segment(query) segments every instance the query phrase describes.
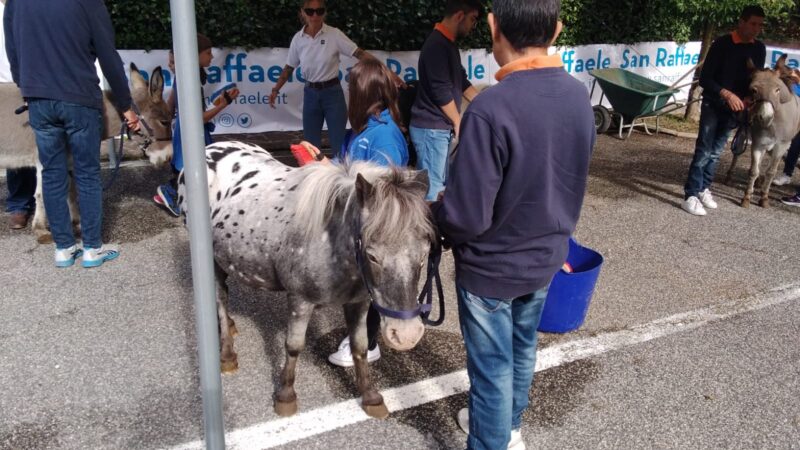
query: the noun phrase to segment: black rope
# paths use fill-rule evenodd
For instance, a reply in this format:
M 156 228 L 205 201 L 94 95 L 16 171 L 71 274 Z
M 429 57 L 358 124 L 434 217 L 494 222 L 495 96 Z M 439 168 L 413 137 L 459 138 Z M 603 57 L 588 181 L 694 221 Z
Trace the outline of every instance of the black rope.
M 433 299 L 433 286 L 435 282 L 437 294 L 439 298 L 439 315 L 438 319 L 434 320 L 429 319 L 432 310 L 425 311 L 420 315 L 424 324 L 431 326 L 439 326 L 444 322 L 445 316 L 445 302 L 439 268 L 442 252 L 442 248 L 441 243 L 437 241 L 432 243 L 428 261 L 427 275 L 424 287 L 418 298 L 418 303 L 423 304 L 432 305 Z

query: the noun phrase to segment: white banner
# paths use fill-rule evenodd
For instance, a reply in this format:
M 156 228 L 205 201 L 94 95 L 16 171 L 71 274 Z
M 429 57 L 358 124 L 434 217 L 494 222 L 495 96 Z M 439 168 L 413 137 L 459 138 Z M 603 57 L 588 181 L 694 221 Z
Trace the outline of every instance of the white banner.
M 228 83 L 236 83 L 241 93 L 234 103 L 215 118 L 216 133 L 252 133 L 270 131 L 302 129 L 302 95 L 303 85 L 302 68 L 297 68 L 281 91 L 274 109 L 269 107 L 269 94 L 285 65 L 288 49 L 263 49 L 247 50 L 237 49 L 214 49 L 214 59 L 208 70 L 208 84 L 203 88 L 207 97 Z M 591 89 L 593 79 L 588 71 L 599 68 L 620 68 L 634 72 L 667 85 L 672 85 L 696 65 L 699 59 L 700 42 L 692 42 L 682 45 L 671 42 L 654 42 L 631 45 L 593 45 L 553 48 L 561 54 L 565 69 Z M 498 66 L 492 55 L 484 50 L 466 50 L 461 52 L 461 60 L 471 82 L 477 86 L 493 84 Z M 134 62 L 146 77 L 159 64 L 164 70 L 166 89 L 165 95 L 172 87 L 174 76 L 167 68 L 167 50 L 159 50 L 148 52 L 137 50 L 121 50 L 120 55 L 125 63 Z M 374 55 L 386 63 L 389 68 L 407 81 L 418 79 L 417 64 L 419 52 L 393 52 L 371 51 Z M 789 67 L 800 68 L 800 50 L 768 46 L 766 64 L 771 67 L 784 52 L 789 54 Z M 349 72 L 356 60 L 352 58 L 344 58 L 340 67 L 340 78 L 346 91 Z M 0 58 L 0 81 L 11 81 L 4 53 Z M 600 95 L 600 89 L 596 87 L 593 102 L 598 102 Z M 692 81 L 689 74 L 680 84 Z M 683 93 L 684 99 L 689 91 L 686 87 Z
M 289 80 L 281 90 L 274 109 L 269 106 L 269 95 L 287 61 L 288 49 L 258 49 L 249 51 L 238 49 L 213 49 L 214 58 L 208 70 L 208 81 L 204 88 L 205 96 L 210 96 L 217 90 L 230 83 L 235 83 L 240 90 L 240 94 L 233 103 L 215 118 L 216 133 L 251 133 L 255 132 L 302 129 L 303 78 L 302 67 L 296 68 Z M 462 62 L 472 83 L 487 84 L 494 81 L 493 75 L 497 69 L 497 64 L 485 50 L 470 50 L 462 52 Z M 174 75 L 166 69 L 168 51 L 142 51 L 124 50 L 119 52 L 126 64 L 133 61 L 142 72 L 150 71 L 160 64 L 164 70 L 166 89 L 171 89 Z M 419 52 L 392 52 L 372 51 L 372 53 L 406 81 L 418 79 L 417 66 Z M 339 75 L 346 93 L 349 72 L 357 60 L 353 58 L 342 58 Z

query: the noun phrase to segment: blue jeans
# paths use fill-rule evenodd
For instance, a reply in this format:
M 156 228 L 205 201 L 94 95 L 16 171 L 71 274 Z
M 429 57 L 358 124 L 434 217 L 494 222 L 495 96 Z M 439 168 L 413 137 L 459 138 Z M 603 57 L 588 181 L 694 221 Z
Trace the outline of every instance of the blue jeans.
M 6 211 L 9 213 L 16 213 L 23 212 L 28 213 L 32 212 L 35 206 L 35 200 L 34 196 L 36 187 L 36 168 L 21 168 L 19 169 L 7 169 L 6 178 L 8 190 L 8 195 L 6 205 Z
M 797 135 L 792 141 L 787 153 L 784 165 L 784 172 L 787 176 L 791 177 L 800 157 L 800 135 Z
M 35 134 L 42 170 L 42 184 L 44 203 L 53 238 L 58 249 L 68 248 L 76 243 L 73 233 L 67 198 L 69 194 L 68 152 L 72 155 L 74 181 L 77 187 L 83 243 L 85 248 L 101 248 L 102 210 L 102 184 L 100 174 L 100 145 L 103 127 L 101 110 L 62 101 L 43 99 L 31 99 L 29 103 L 29 120 Z
M 175 125 L 173 131 L 172 138 L 173 155 L 171 161 L 171 165 L 177 175 L 177 173 L 184 169 L 184 162 L 182 148 L 182 143 L 180 123 L 180 117 L 178 116 L 175 121 Z M 210 145 L 213 141 L 211 134 L 215 127 L 212 122 L 203 123 L 204 131 L 204 141 L 206 146 Z M 178 178 L 176 174 L 174 178 Z
M 420 170 L 427 170 L 429 178 L 429 189 L 427 195 L 426 200 L 431 201 L 435 201 L 438 195 L 445 187 L 447 174 L 448 158 L 448 150 L 452 137 L 451 130 L 418 128 L 413 126 L 408 128 L 410 136 L 417 153 L 417 160 L 416 167 Z
M 306 86 L 304 90 L 303 109 L 303 129 L 304 139 L 321 149 L 321 136 L 323 121 L 327 124 L 331 148 L 334 155 L 341 151 L 347 120 L 347 106 L 341 84 L 321 89 L 316 89 Z
M 537 332 L 548 290 L 548 286 L 529 294 L 514 298 L 502 299 L 477 296 L 457 285 L 459 319 L 467 354 L 467 369 L 470 382 L 469 401 L 469 436 L 467 442 L 468 449 L 505 449 L 509 443 L 511 429 L 520 429 L 522 414 L 527 407 L 534 373 L 538 338 Z
M 734 114 L 730 111 L 721 106 L 714 106 L 705 98 L 702 102 L 698 137 L 696 141 L 695 151 L 684 188 L 686 200 L 692 196 L 697 196 L 701 192 L 710 187 L 718 165 L 720 156 L 725 148 L 730 133 L 737 125 Z

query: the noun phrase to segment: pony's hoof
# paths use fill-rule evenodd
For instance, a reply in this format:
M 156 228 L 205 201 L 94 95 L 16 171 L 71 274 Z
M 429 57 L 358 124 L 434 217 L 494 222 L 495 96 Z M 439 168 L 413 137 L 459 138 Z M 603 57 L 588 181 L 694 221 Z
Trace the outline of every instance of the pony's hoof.
M 51 244 L 54 242 L 52 236 L 53 235 L 48 232 L 45 233 L 36 235 L 36 239 L 39 244 Z
M 759 205 L 763 208 L 768 208 L 769 206 L 769 199 L 766 197 L 765 197 L 760 200 Z
M 232 374 L 238 372 L 238 360 L 236 359 L 226 361 L 221 361 L 221 372 L 224 374 Z
M 362 408 L 368 416 L 379 419 L 385 419 L 389 416 L 389 412 L 387 408 L 384 403 L 381 403 L 376 405 L 368 405 L 362 404 Z
M 297 401 L 283 402 L 276 400 L 274 406 L 274 410 L 279 416 L 283 417 L 287 417 L 292 416 L 296 414 L 298 409 Z
M 742 199 L 740 206 L 744 208 L 748 208 L 750 205 L 750 200 L 748 199 Z

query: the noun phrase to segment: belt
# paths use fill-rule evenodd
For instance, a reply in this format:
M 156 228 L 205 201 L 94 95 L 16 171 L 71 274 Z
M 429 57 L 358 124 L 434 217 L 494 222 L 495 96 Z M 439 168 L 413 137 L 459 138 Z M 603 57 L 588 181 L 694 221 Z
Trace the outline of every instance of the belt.
M 320 82 L 306 82 L 305 86 L 315 89 L 323 89 L 340 84 L 340 80 L 338 78 L 334 78 L 329 80 Z

